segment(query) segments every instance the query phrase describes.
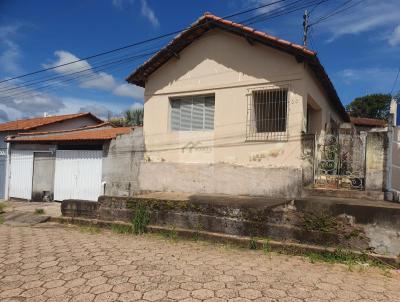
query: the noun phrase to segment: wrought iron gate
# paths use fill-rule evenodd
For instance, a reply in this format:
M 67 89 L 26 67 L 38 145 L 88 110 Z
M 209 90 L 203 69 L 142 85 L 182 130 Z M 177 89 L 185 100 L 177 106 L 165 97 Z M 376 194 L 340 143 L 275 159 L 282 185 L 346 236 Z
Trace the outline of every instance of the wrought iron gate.
M 316 149 L 314 163 L 314 186 L 320 188 L 364 190 L 365 185 L 365 157 L 366 135 L 362 134 L 358 134 L 349 129 L 340 129 L 339 133 L 331 134 L 322 134 L 316 137 Z

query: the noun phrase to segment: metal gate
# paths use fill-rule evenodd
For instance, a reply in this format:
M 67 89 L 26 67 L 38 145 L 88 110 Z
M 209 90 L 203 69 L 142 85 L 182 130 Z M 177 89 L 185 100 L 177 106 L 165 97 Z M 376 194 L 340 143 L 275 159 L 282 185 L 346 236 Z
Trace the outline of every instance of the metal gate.
M 18 151 L 16 150 L 11 152 L 11 160 L 10 167 L 11 165 L 10 176 L 10 189 L 9 193 L 10 197 L 25 199 L 30 200 L 32 196 L 32 187 L 33 165 L 33 151 Z
M 317 136 L 315 149 L 316 148 L 314 164 L 314 186 L 319 188 L 364 190 L 365 186 L 365 169 L 366 135 L 356 133 L 351 129 L 340 129 L 339 133 L 331 134 L 322 134 Z
M 84 150 L 57 150 L 56 153 L 55 172 L 54 185 L 54 200 L 61 201 L 67 199 L 78 199 L 96 201 L 102 192 L 102 188 L 101 184 L 102 178 L 102 151 Z

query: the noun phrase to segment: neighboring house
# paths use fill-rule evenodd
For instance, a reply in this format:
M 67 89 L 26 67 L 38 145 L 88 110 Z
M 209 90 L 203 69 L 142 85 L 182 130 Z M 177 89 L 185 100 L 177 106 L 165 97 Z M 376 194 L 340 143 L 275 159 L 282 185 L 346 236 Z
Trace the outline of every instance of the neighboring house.
M 145 88 L 144 118 L 145 162 L 140 168 L 139 183 L 142 190 L 176 191 L 277 196 L 298 196 L 305 183 L 312 181 L 312 163 L 305 159 L 305 153 L 313 150 L 313 142 L 309 151 L 305 150 L 307 134 L 318 134 L 329 130 L 331 126 L 350 120 L 331 82 L 315 52 L 301 46 L 207 13 L 136 70 L 127 78 L 128 82 Z
M 387 126 L 387 121 L 380 119 L 367 118 L 355 117 L 350 117 L 351 121 L 351 122 L 355 127 L 357 131 L 358 132 L 363 131 L 380 130 L 384 130 Z
M 103 166 L 112 167 L 112 162 L 117 160 L 109 155 L 115 147 L 116 137 L 133 132 L 131 127 L 121 127 L 115 128 L 106 123 L 77 129 L 27 133 L 10 136 L 6 138 L 9 148 L 10 157 L 9 164 L 9 177 L 8 194 L 9 198 L 39 201 L 47 201 L 54 200 L 61 201 L 65 199 L 79 199 L 97 201 L 98 197 L 105 193 L 107 173 Z
M 0 124 L 0 199 L 5 198 L 6 174 L 7 150 L 7 143 L 4 141 L 7 136 L 22 133 L 36 131 L 46 131 L 63 130 L 81 128 L 87 126 L 97 125 L 98 124 L 103 123 L 103 121 L 90 113 L 77 113 L 79 114 L 74 114 L 51 116 L 20 120 L 12 121 Z

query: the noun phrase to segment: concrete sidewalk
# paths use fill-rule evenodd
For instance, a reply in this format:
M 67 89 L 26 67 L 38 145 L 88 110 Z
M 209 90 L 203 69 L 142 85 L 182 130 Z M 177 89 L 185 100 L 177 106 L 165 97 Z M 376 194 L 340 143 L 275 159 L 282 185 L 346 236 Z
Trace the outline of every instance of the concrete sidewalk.
M 61 215 L 60 203 L 54 202 L 37 202 L 15 201 L 5 201 L 2 203 L 6 206 L 5 207 L 4 209 L 6 213 L 14 212 L 31 213 L 35 213 L 36 208 L 37 209 L 42 209 L 44 210 L 44 214 L 51 217 L 60 217 Z

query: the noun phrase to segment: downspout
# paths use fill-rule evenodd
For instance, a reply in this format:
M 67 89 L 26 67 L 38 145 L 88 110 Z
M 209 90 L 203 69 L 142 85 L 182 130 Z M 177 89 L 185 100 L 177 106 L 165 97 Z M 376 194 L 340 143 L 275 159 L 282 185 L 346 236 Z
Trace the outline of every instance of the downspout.
M 7 154 L 6 167 L 6 171 L 5 196 L 5 200 L 9 200 L 9 195 L 11 171 L 11 143 L 7 142 Z

